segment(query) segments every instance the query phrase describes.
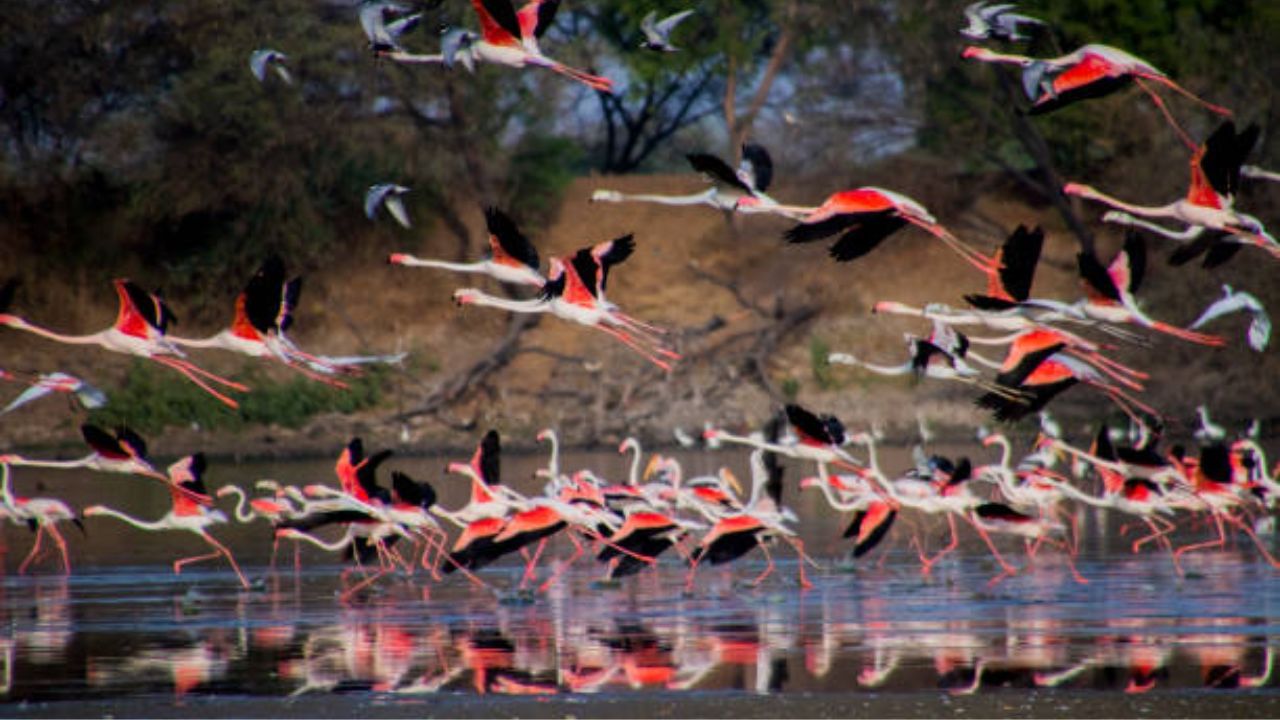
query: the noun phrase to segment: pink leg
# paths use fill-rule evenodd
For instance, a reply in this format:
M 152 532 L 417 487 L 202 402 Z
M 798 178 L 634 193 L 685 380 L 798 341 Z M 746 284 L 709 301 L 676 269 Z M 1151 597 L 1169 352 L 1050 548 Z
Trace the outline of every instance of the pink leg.
M 42 522 L 37 525 L 36 535 L 33 546 L 31 550 L 19 567 L 18 571 L 20 575 L 25 574 L 29 566 L 35 559 L 38 555 L 42 544 L 42 539 L 45 529 L 45 524 Z
M 1135 83 L 1145 92 L 1149 95 L 1166 120 L 1175 131 L 1185 146 L 1194 152 L 1198 148 L 1195 144 L 1169 111 L 1163 99 L 1151 88 L 1143 81 L 1143 77 L 1155 77 L 1153 76 L 1143 76 L 1135 75 Z
M 804 565 L 808 562 L 813 562 L 805 553 L 803 543 L 799 539 L 791 538 L 786 538 L 786 540 L 795 550 L 797 554 L 799 573 L 799 582 L 801 589 L 806 590 L 812 589 L 813 585 L 808 579 L 805 573 Z
M 177 363 L 174 359 L 161 356 L 152 356 L 156 361 L 177 370 L 202 389 L 226 405 L 234 409 L 238 409 L 238 402 L 214 389 L 191 372 L 183 365 Z
M 536 577 L 535 567 L 543 552 L 547 543 L 547 538 L 542 538 L 539 542 L 531 558 L 528 558 L 526 565 L 519 587 L 522 589 L 531 581 Z
M 1217 548 L 1222 548 L 1225 544 L 1225 532 L 1222 521 L 1221 514 L 1215 510 L 1212 514 L 1218 536 L 1214 539 L 1202 542 L 1190 544 L 1177 549 L 1174 554 L 1178 558 L 1187 553 L 1202 549 Z
M 768 549 L 767 545 L 760 541 L 757 545 L 766 557 L 767 563 L 766 567 L 762 573 L 749 583 L 753 587 L 757 586 L 774 571 L 775 565 L 771 554 Z
M 221 555 L 225 556 L 241 583 L 243 588 L 248 590 L 250 585 L 238 566 L 234 558 L 228 549 L 206 532 L 199 532 L 203 539 L 216 549 Z
M 55 524 L 48 525 L 48 532 L 58 548 L 61 554 L 64 568 L 64 574 L 68 576 L 71 574 L 68 551 L 65 541 Z
M 568 536 L 573 544 L 575 549 L 573 555 L 558 568 L 539 588 L 539 592 L 546 593 L 551 586 L 565 573 L 572 564 L 584 554 L 584 549 L 581 543 L 578 539 L 575 534 L 569 532 Z

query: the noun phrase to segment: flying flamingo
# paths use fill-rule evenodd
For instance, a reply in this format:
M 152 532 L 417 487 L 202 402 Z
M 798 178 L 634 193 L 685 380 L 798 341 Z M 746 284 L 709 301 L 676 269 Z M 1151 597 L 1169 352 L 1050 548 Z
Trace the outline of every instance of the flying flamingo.
M 236 299 L 233 319 L 230 326 L 207 338 L 195 339 L 167 336 L 172 343 L 189 348 L 215 348 L 279 362 L 315 380 L 339 387 L 347 386 L 329 376 L 344 370 L 324 359 L 301 351 L 285 334 L 292 324 L 301 289 L 301 276 L 287 279 L 283 259 L 273 254 L 265 260 Z
M 1017 229 L 1009 235 L 994 256 L 992 266 L 985 269 L 988 279 L 988 288 L 984 295 L 968 294 L 963 297 L 970 305 L 981 310 L 1006 310 L 1028 300 L 1036 266 L 1039 261 L 1044 241 L 1044 231 L 1039 227 L 1029 230 L 1020 224 Z
M 104 392 L 81 379 L 63 372 L 43 373 L 20 373 L 0 369 L 0 379 L 27 383 L 28 387 L 0 411 L 0 415 L 6 414 L 28 403 L 54 392 L 66 393 L 75 397 L 83 408 L 92 410 L 105 406 L 108 398 Z
M 168 467 L 168 477 L 171 484 L 172 509 L 157 521 L 147 521 L 132 517 L 124 513 L 102 505 L 95 505 L 84 508 L 84 517 L 99 516 L 114 517 L 144 531 L 184 530 L 198 535 L 214 549 L 212 553 L 180 559 L 173 563 L 174 574 L 180 574 L 184 566 L 192 563 L 224 556 L 235 572 L 243 588 L 247 590 L 250 586 L 231 553 L 226 547 L 209 534 L 208 529 L 211 525 L 228 522 L 226 515 L 219 510 L 209 508 L 192 500 L 191 495 L 204 496 L 208 502 L 208 495 L 202 477 L 207 465 L 204 454 L 197 453 L 179 460 Z
M 1013 64 L 1021 67 L 1023 89 L 1033 103 L 1029 112 L 1033 115 L 1047 113 L 1082 99 L 1102 97 L 1116 91 L 1133 82 L 1149 95 L 1174 130 L 1189 148 L 1195 147 L 1183 129 L 1171 115 L 1164 101 L 1147 83 L 1157 83 L 1189 98 L 1218 115 L 1231 116 L 1231 110 L 1207 102 L 1191 93 L 1145 61 L 1120 49 L 1100 44 L 1088 44 L 1057 58 L 1039 59 L 1018 55 L 998 53 L 985 48 L 969 46 L 963 51 L 962 57 L 983 62 Z
M 736 171 L 720 157 L 706 153 L 687 153 L 686 158 L 692 168 L 703 175 L 711 184 L 706 190 L 688 195 L 628 194 L 606 189 L 594 190 L 590 202 L 643 202 L 674 206 L 687 206 L 704 205 L 727 212 L 750 214 L 772 213 L 796 219 L 806 214 L 804 210 L 783 210 L 777 201 L 765 193 L 772 180 L 773 166 L 771 157 L 763 145 L 747 143 L 742 146 L 742 160 Z
M 537 250 L 509 216 L 495 208 L 488 208 L 485 212 L 488 234 L 489 250 L 484 259 L 473 263 L 457 263 L 440 260 L 423 259 L 404 253 L 392 253 L 387 261 L 391 264 L 412 267 L 427 267 L 488 275 L 502 282 L 543 287 L 546 281 L 539 270 L 539 256 Z
M 119 309 L 115 322 L 107 329 L 87 335 L 65 335 L 32 324 L 23 318 L 8 313 L 0 306 L 0 324 L 26 331 L 56 342 L 82 345 L 95 344 L 111 351 L 146 358 L 176 370 L 204 390 L 230 407 L 237 408 L 239 403 L 209 386 L 206 380 L 220 384 L 232 390 L 247 391 L 245 386 L 206 371 L 185 359 L 185 354 L 166 335 L 169 323 L 175 318 L 160 296 L 147 292 L 130 280 L 118 279 L 113 282 L 119 301 Z
M 58 522 L 70 521 L 84 533 L 84 527 L 80 519 L 66 503 L 56 498 L 44 497 L 27 498 L 13 495 L 11 484 L 11 473 L 9 464 L 0 464 L 0 470 L 3 474 L 0 490 L 3 507 L 7 510 L 14 522 L 29 525 L 36 533 L 34 543 L 29 553 L 19 566 L 18 573 L 23 575 L 28 568 L 41 554 L 41 540 L 46 533 L 55 544 L 61 554 L 64 574 L 70 575 L 71 571 L 66 542 L 57 527 Z
M 865 187 L 834 193 L 817 207 L 779 206 L 779 210 L 800 214 L 800 223 L 785 233 L 784 238 L 791 243 L 806 243 L 843 233 L 829 249 L 830 255 L 838 262 L 850 261 L 866 255 L 892 234 L 909 224 L 917 226 L 940 240 L 981 272 L 987 273 L 1000 267 L 998 262 L 966 245 L 944 227 L 917 201 L 895 192 L 875 187 Z
M 628 235 L 584 249 L 567 258 L 553 258 L 550 262 L 550 271 L 540 298 L 528 300 L 513 300 L 489 295 L 477 289 L 467 288 L 454 291 L 454 301 L 461 306 L 480 305 L 521 313 L 550 313 L 560 318 L 598 329 L 618 340 L 664 370 L 672 371 L 670 360 L 678 360 L 680 356 L 665 346 L 658 336 L 664 331 L 628 316 L 604 297 L 609 269 L 629 257 L 635 247 L 632 236 Z
M 1103 221 L 1141 228 L 1187 244 L 1177 250 L 1169 261 L 1174 264 L 1182 264 L 1204 253 L 1204 266 L 1211 268 L 1226 262 L 1243 245 L 1252 245 L 1265 249 L 1275 257 L 1280 257 L 1280 246 L 1257 218 L 1234 210 L 1233 204 L 1240 185 L 1241 165 L 1258 138 L 1259 130 L 1255 124 L 1238 134 L 1232 121 L 1226 121 L 1196 150 L 1190 161 L 1190 183 L 1186 197 L 1161 206 L 1133 205 L 1107 195 L 1087 185 L 1070 182 L 1063 187 L 1063 193 L 1103 203 L 1115 209 L 1103 215 Z M 1140 218 L 1166 218 L 1183 223 L 1185 227 L 1180 232 Z
M 917 379 L 923 377 L 956 381 L 976 386 L 988 392 L 1007 394 L 1012 401 L 1018 399 L 1018 393 L 982 378 L 976 370 L 958 356 L 929 341 L 908 334 L 906 338 L 910 357 L 907 362 L 897 366 L 889 366 L 866 362 L 847 353 L 832 353 L 827 357 L 830 363 L 861 367 L 876 374 L 890 376 L 912 375 Z
M 511 0 L 472 0 L 472 5 L 479 17 L 481 28 L 481 39 L 463 45 L 458 51 L 470 56 L 471 61 L 487 62 L 517 68 L 531 66 L 547 68 L 604 93 L 612 93 L 612 80 L 567 66 L 544 55 L 540 50 L 538 40 L 552 24 L 559 4 L 558 0 L 531 0 L 517 12 Z M 412 64 L 452 62 L 455 58 L 453 52 L 436 55 L 418 55 L 397 50 L 374 49 L 378 54 L 394 61 Z
M 82 436 L 91 449 L 89 454 L 73 460 L 48 460 L 29 458 L 15 454 L 0 454 L 0 463 L 16 466 L 63 469 L 74 469 L 81 468 L 96 471 L 138 475 L 169 483 L 169 477 L 155 469 L 148 460 L 146 443 L 139 435 L 126 427 L 120 427 L 112 434 L 92 424 L 82 424 L 81 429 Z M 188 494 L 188 498 L 199 503 L 210 504 L 209 498 L 202 494 Z
M 1146 255 L 1145 244 L 1138 234 L 1129 232 L 1123 247 L 1110 264 L 1104 267 L 1093 252 L 1080 252 L 1077 257 L 1079 272 L 1086 294 L 1082 310 L 1088 317 L 1104 322 L 1118 324 L 1128 323 L 1142 326 L 1186 341 L 1209 346 L 1221 346 L 1225 344 L 1223 338 L 1177 327 L 1151 318 L 1138 308 L 1134 295 L 1139 289 L 1145 274 Z

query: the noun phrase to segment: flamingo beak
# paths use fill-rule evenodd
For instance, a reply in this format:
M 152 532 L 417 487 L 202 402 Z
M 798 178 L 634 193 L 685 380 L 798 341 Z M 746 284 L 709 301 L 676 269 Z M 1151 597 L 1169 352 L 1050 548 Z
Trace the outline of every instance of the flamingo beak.
M 729 486 L 733 488 L 736 493 L 740 496 L 744 493 L 741 485 L 733 472 L 727 468 L 722 468 L 721 472 L 721 476 Z
M 662 463 L 662 457 L 657 454 L 653 454 L 648 462 L 642 475 L 642 479 L 647 481 L 659 470 Z

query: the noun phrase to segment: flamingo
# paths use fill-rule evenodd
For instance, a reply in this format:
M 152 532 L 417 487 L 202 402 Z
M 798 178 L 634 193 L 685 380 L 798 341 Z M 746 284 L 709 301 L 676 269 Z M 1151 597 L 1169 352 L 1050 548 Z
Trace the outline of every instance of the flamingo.
M 1011 42 L 1026 40 L 1027 36 L 1019 32 L 1022 26 L 1043 27 L 1047 25 L 1043 20 L 1013 12 L 1017 6 L 1010 3 L 993 4 L 985 1 L 970 3 L 963 11 L 968 25 L 959 31 L 961 35 L 972 40 L 998 39 Z
M 94 505 L 84 508 L 84 517 L 103 516 L 114 517 L 139 529 L 150 532 L 157 531 L 183 530 L 196 534 L 214 549 L 212 553 L 180 559 L 173 563 L 174 574 L 180 574 L 185 565 L 222 556 L 226 558 L 244 589 L 249 590 L 250 586 L 230 551 L 207 531 L 210 526 L 227 522 L 227 516 L 219 510 L 206 508 L 210 501 L 202 478 L 207 464 L 202 452 L 181 459 L 169 466 L 167 476 L 171 485 L 172 509 L 158 520 L 148 522 L 103 505 Z M 192 495 L 205 497 L 207 502 L 203 505 L 191 499 Z
M 1252 179 L 1276 182 L 1280 182 L 1280 172 L 1270 171 L 1255 165 L 1243 165 L 1240 169 L 1240 174 L 1245 177 Z
M 1087 295 L 1081 308 L 1086 316 L 1103 322 L 1136 324 L 1186 341 L 1209 346 L 1221 346 L 1226 343 L 1221 337 L 1188 330 L 1152 319 L 1139 308 L 1134 297 L 1145 274 L 1146 255 L 1145 244 L 1138 234 L 1131 232 L 1126 236 L 1123 248 L 1105 268 L 1092 252 L 1083 251 L 1077 255 L 1079 273 Z
M 776 455 L 758 447 L 751 455 L 753 486 L 751 499 L 741 512 L 727 515 L 718 520 L 699 541 L 689 558 L 689 568 L 685 588 L 687 593 L 692 590 L 697 568 L 704 561 L 714 565 L 732 562 L 758 546 L 766 556 L 768 566 L 750 584 L 757 587 L 774 569 L 773 559 L 767 548 L 767 540 L 781 539 L 791 545 L 798 557 L 799 584 L 803 590 L 813 587 L 805 575 L 804 564 L 811 561 L 804 551 L 803 544 L 794 531 L 785 524 L 790 514 L 783 507 L 781 502 L 783 469 L 778 463 Z
M 658 21 L 657 10 L 651 11 L 642 19 L 641 27 L 645 39 L 640 43 L 641 48 L 657 52 L 676 52 L 680 49 L 671 44 L 670 35 L 679 24 L 695 13 L 691 8 L 670 15 Z
M 1050 112 L 1079 100 L 1106 96 L 1133 82 L 1149 95 L 1171 126 L 1189 148 L 1194 149 L 1194 144 L 1169 112 L 1163 99 L 1147 83 L 1157 83 L 1185 96 L 1219 115 L 1230 116 L 1231 110 L 1207 102 L 1188 91 L 1147 62 L 1125 51 L 1107 45 L 1087 44 L 1068 54 L 1054 58 L 1038 59 L 1025 56 L 998 53 L 985 48 L 969 46 L 963 52 L 961 57 L 983 62 L 1013 64 L 1022 67 L 1022 84 L 1027 96 L 1033 103 L 1029 112 L 1034 115 Z
M 878 187 L 863 187 L 832 194 L 818 207 L 779 206 L 777 210 L 801 214 L 800 223 L 785 233 L 784 238 L 791 243 L 805 243 L 826 238 L 838 233 L 844 233 L 829 249 L 830 256 L 839 262 L 851 261 L 869 253 L 890 235 L 909 224 L 917 226 L 940 240 L 978 270 L 985 273 L 999 268 L 998 262 L 969 247 L 944 227 L 918 202 L 901 194 Z
M 1236 132 L 1234 122 L 1226 121 L 1197 149 L 1191 159 L 1189 188 L 1185 197 L 1161 206 L 1143 206 L 1130 204 L 1079 183 L 1066 183 L 1063 193 L 1103 203 L 1114 209 L 1103 216 L 1104 221 L 1141 228 L 1186 244 L 1175 252 L 1169 261 L 1174 264 L 1182 264 L 1204 253 L 1204 267 L 1213 268 L 1229 260 L 1242 245 L 1254 245 L 1266 250 L 1276 257 L 1280 257 L 1280 246 L 1257 218 L 1237 211 L 1233 206 L 1240 182 L 1241 165 L 1258 138 L 1259 130 L 1255 124 L 1240 133 Z M 1167 218 L 1183 223 L 1185 227 L 1180 232 L 1140 218 Z
M 768 151 L 761 144 L 745 143 L 742 147 L 742 161 L 736 171 L 723 159 L 707 153 L 686 154 L 686 158 L 692 168 L 703 175 L 712 184 L 706 190 L 688 195 L 626 194 L 614 190 L 598 189 L 593 192 L 590 202 L 643 202 L 674 206 L 706 205 L 727 212 L 737 212 L 749 214 L 771 213 L 797 219 L 806 214 L 808 209 L 785 210 L 765 192 L 771 183 L 773 172 L 773 163 Z
M 59 550 L 65 575 L 70 575 L 71 570 L 66 542 L 57 527 L 59 522 L 70 521 L 84 533 L 84 527 L 80 519 L 70 507 L 60 499 L 48 497 L 31 498 L 16 496 L 12 493 L 10 465 L 0 462 L 0 471 L 3 475 L 0 490 L 3 507 L 15 523 L 26 524 L 36 532 L 33 546 L 19 567 L 18 574 L 24 574 L 28 568 L 41 554 L 41 539 L 47 534 Z
M 563 64 L 544 55 L 539 46 L 539 38 L 551 27 L 559 4 L 558 0 L 531 0 L 517 12 L 512 0 L 472 0 L 472 5 L 480 20 L 481 38 L 465 45 L 461 51 L 470 56 L 471 61 L 486 62 L 517 68 L 532 66 L 547 68 L 600 92 L 611 93 L 613 81 Z M 448 55 L 418 55 L 398 50 L 385 50 L 375 47 L 376 54 L 394 61 L 411 64 L 442 63 Z
M 992 267 L 987 268 L 988 288 L 985 295 L 969 294 L 963 297 L 971 306 L 981 310 L 1006 310 L 1028 300 L 1036 266 L 1039 261 L 1044 241 L 1044 232 L 1039 226 L 1029 230 L 1020 224 L 1007 238 L 993 258 Z
M 421 23 L 422 13 L 408 13 L 408 8 L 390 0 L 374 0 L 362 3 L 359 13 L 359 18 L 371 48 L 376 53 L 385 52 L 403 49 L 399 41 L 399 37 Z
M 29 458 L 16 454 L 0 454 L 0 463 L 16 466 L 62 469 L 76 469 L 81 468 L 96 471 L 138 475 L 169 483 L 169 477 L 155 469 L 148 460 L 146 443 L 141 436 L 126 427 L 118 427 L 113 435 L 95 425 L 85 423 L 81 427 L 82 437 L 92 450 L 89 454 L 73 460 L 50 460 Z M 208 498 L 191 494 L 188 498 L 198 502 L 207 502 Z
M 1230 285 L 1224 284 L 1222 297 L 1207 307 L 1201 314 L 1187 329 L 1196 330 L 1214 319 L 1238 312 L 1244 312 L 1252 317 L 1247 332 L 1247 340 L 1250 347 L 1257 352 L 1264 352 L 1269 342 L 1271 331 L 1271 322 L 1265 308 L 1255 296 L 1247 292 L 1233 289 Z
M 328 377 L 346 369 L 330 360 L 301 351 L 285 334 L 292 325 L 294 312 L 300 297 L 302 277 L 287 278 L 284 261 L 276 254 L 265 260 L 236 298 L 232 323 L 212 336 L 197 339 L 168 336 L 170 341 L 182 347 L 226 350 L 248 356 L 278 362 L 315 380 L 345 389 L 346 384 Z
M 166 335 L 169 323 L 174 320 L 173 314 L 159 296 L 148 292 L 128 279 L 117 279 L 113 281 L 119 301 L 119 309 L 115 322 L 107 329 L 87 335 L 71 335 L 61 334 L 33 324 L 23 318 L 8 313 L 0 302 L 0 324 L 37 335 L 56 342 L 80 345 L 97 345 L 111 351 L 145 358 L 174 369 L 205 391 L 232 408 L 238 408 L 238 403 L 210 386 L 205 380 L 214 382 L 236 391 L 248 391 L 245 386 L 202 369 L 185 359 L 185 354 Z
M 957 355 L 929 341 L 907 334 L 906 338 L 910 359 L 902 365 L 888 366 L 863 361 L 847 353 L 832 353 L 828 355 L 828 362 L 859 367 L 880 375 L 897 376 L 910 374 L 917 378 L 926 377 L 945 380 L 952 380 L 976 386 L 987 391 L 1008 395 L 1011 400 L 1016 400 L 1019 396 L 1018 392 L 981 378 L 978 372 Z
M 280 79 L 287 84 L 292 84 L 293 80 L 285 64 L 287 57 L 284 53 L 268 48 L 256 49 L 251 53 L 249 63 L 251 71 L 260 84 L 265 82 L 268 68 L 273 69 Z
M 301 511 L 285 497 L 255 497 L 250 499 L 240 487 L 233 484 L 221 486 L 214 494 L 219 498 L 235 495 L 236 503 L 233 513 L 235 518 L 239 523 L 246 524 L 260 518 L 274 525 L 290 518 L 298 516 Z M 270 566 L 274 569 L 278 548 L 278 534 L 273 540 Z M 300 566 L 297 544 L 295 546 L 295 569 Z
M 6 414 L 28 403 L 54 392 L 66 393 L 72 395 L 82 407 L 89 410 L 101 408 L 107 404 L 107 396 L 103 391 L 81 379 L 63 372 L 43 373 L 24 373 L 18 374 L 12 371 L 0 370 L 0 380 L 7 380 L 25 382 L 29 386 L 0 411 L 0 415 Z
M 484 274 L 503 282 L 532 286 L 542 288 L 546 281 L 539 270 L 539 256 L 537 250 L 509 216 L 495 208 L 488 208 L 485 212 L 488 234 L 489 250 L 484 259 L 473 263 L 457 263 L 440 260 L 422 259 L 406 253 L 395 253 L 389 256 L 388 263 L 409 267 L 426 267 L 444 269 L 459 272 Z
M 664 345 L 659 336 L 663 331 L 628 316 L 606 300 L 604 294 L 609 268 L 629 257 L 634 247 L 632 236 L 628 235 L 579 250 L 572 258 L 552 258 L 547 281 L 539 298 L 528 300 L 514 300 L 492 296 L 472 287 L 455 291 L 453 297 L 458 306 L 480 305 L 521 313 L 550 313 L 560 318 L 598 329 L 615 338 L 657 366 L 669 372 L 673 369 L 670 360 L 678 360 L 681 356 Z

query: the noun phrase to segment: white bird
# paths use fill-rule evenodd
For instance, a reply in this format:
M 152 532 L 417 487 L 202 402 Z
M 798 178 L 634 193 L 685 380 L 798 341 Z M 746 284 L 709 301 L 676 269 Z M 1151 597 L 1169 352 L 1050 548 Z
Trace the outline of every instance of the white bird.
M 477 42 L 481 40 L 481 35 L 465 29 L 456 28 L 446 32 L 441 41 L 441 51 L 442 63 L 447 67 L 452 68 L 455 63 L 460 63 L 470 72 L 474 73 L 476 59 L 473 48 Z
M 1036 18 L 1014 13 L 1015 5 L 1005 3 L 992 5 L 984 1 L 972 3 L 965 8 L 964 13 L 969 25 L 959 31 L 961 35 L 974 40 L 999 39 L 1009 41 L 1026 40 L 1027 36 L 1019 33 L 1019 25 L 1045 26 L 1045 22 Z
M 400 196 L 409 191 L 408 187 L 392 183 L 384 183 L 371 186 L 366 194 L 364 206 L 365 212 L 370 219 L 374 219 L 379 205 L 384 205 L 389 213 L 405 228 L 410 228 L 411 224 Z
M 1048 412 L 1043 410 L 1039 412 L 1040 428 L 1041 433 L 1050 438 L 1059 439 L 1063 438 L 1061 427 L 1057 421 L 1052 418 Z
M 1225 440 L 1227 433 L 1224 427 L 1212 422 L 1206 405 L 1202 404 L 1196 407 L 1199 424 L 1193 435 L 1198 442 L 1206 445 Z
M 0 411 L 0 415 L 6 414 L 19 407 L 53 392 L 65 392 L 74 394 L 85 409 L 96 409 L 102 407 L 107 403 L 107 397 L 104 392 L 80 379 L 62 372 L 40 374 L 34 382 Z M 0 379 L 15 379 L 10 373 L 0 370 Z
M 688 434 L 683 428 L 677 426 L 673 428 L 673 435 L 679 445 L 684 448 L 692 448 L 697 444 L 695 439 Z
M 1194 330 L 1219 317 L 1241 311 L 1249 313 L 1252 318 L 1248 331 L 1248 344 L 1254 351 L 1263 352 L 1268 345 L 1271 331 L 1271 324 L 1269 316 L 1259 300 L 1249 292 L 1235 291 L 1229 284 L 1224 284 L 1222 297 L 1206 308 L 1189 329 Z
M 690 16 L 694 14 L 694 10 L 690 9 L 675 13 L 658 22 L 656 10 L 650 12 L 642 19 L 641 28 L 645 36 L 641 44 L 644 49 L 660 52 L 677 52 L 678 48 L 670 44 L 670 34 L 676 26 Z
M 399 41 L 400 36 L 414 27 L 420 22 L 422 15 L 418 13 L 398 16 L 409 11 L 404 5 L 388 0 L 372 0 L 361 5 L 359 12 L 361 25 L 372 49 L 376 52 L 402 51 Z
M 286 84 L 292 84 L 292 78 L 283 62 L 288 59 L 284 53 L 271 49 L 264 48 L 253 51 L 250 56 L 249 65 L 252 72 L 259 82 L 265 82 L 267 69 L 271 67 Z

